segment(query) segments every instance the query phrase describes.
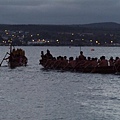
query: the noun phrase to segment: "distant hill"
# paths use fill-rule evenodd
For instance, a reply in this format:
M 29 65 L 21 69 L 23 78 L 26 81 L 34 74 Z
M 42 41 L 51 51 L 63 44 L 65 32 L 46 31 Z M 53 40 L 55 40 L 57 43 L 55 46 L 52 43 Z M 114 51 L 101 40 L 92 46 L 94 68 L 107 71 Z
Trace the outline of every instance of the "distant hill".
M 120 24 L 113 22 L 100 22 L 102 23 L 98 23 L 84 24 L 79 26 L 83 27 L 96 28 L 101 28 L 104 29 L 102 28 L 106 29 L 107 28 L 112 29 L 116 29 L 120 28 Z
M 83 31 L 92 30 L 98 30 L 96 29 L 101 30 L 120 30 L 120 24 L 112 22 L 103 22 L 101 23 L 97 23 L 85 24 L 69 25 L 44 25 L 40 24 L 42 25 L 38 24 L 38 25 L 31 24 L 25 25 L 27 24 L 19 25 L 14 25 L 4 24 L 0 24 L 0 30 L 6 30 L 4 29 L 13 30 L 21 30 L 26 31 L 37 32 L 41 31 L 54 32 L 79 32 L 85 30 Z

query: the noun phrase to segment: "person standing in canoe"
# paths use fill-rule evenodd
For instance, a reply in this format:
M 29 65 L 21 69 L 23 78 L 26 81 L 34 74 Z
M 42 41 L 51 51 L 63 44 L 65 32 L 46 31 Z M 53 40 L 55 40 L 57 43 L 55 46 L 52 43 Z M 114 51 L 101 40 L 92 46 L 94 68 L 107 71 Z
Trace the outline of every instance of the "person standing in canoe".
M 52 59 L 53 57 L 49 50 L 47 48 L 47 54 L 46 52 L 45 56 L 47 59 Z
M 83 51 L 80 51 L 79 60 L 85 60 L 85 56 L 83 55 Z

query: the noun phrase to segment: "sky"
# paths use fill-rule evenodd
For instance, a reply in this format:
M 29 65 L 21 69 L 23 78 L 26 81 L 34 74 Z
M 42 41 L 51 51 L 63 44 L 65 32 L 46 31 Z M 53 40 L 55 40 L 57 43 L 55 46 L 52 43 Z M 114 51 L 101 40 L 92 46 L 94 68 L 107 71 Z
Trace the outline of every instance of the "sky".
M 74 24 L 85 24 L 103 22 L 113 22 L 120 23 L 120 0 L 0 0 L 0 24 L 53 24 L 57 25 Z

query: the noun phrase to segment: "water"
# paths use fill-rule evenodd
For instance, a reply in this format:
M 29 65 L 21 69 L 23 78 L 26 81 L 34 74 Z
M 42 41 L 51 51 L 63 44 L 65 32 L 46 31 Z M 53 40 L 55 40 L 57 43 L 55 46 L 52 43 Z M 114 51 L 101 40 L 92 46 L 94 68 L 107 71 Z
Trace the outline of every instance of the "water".
M 87 74 L 71 72 L 63 72 L 55 70 L 45 70 L 39 65 L 40 53 L 41 49 L 46 53 L 46 49 L 50 49 L 51 53 L 55 56 L 61 55 L 65 55 L 69 57 L 72 56 L 76 57 L 79 53 L 80 49 L 79 47 L 21 47 L 26 51 L 26 55 L 29 59 L 27 67 L 21 67 L 14 69 L 9 69 L 6 64 L 5 60 L 0 68 L 0 120 L 119 120 L 120 116 L 120 75 L 108 74 L 102 75 L 104 74 L 93 74 L 87 73 Z M 81 47 L 84 52 L 85 56 L 99 57 L 104 54 L 108 58 L 111 56 L 115 57 L 120 56 L 119 47 L 94 47 L 95 51 L 91 51 L 91 47 Z M 7 51 L 9 51 L 9 47 L 0 47 L 0 59 L 1 61 Z

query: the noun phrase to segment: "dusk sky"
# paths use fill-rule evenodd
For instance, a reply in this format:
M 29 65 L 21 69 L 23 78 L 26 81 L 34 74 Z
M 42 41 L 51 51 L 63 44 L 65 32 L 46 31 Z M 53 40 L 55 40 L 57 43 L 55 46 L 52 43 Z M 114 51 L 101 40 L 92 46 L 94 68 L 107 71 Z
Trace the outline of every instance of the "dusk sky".
M 120 12 L 120 0 L 0 0 L 0 24 L 86 24 L 90 23 L 107 22 L 115 22 L 120 23 L 120 15 L 119 10 Z

